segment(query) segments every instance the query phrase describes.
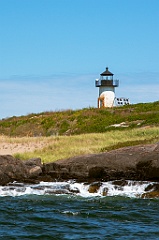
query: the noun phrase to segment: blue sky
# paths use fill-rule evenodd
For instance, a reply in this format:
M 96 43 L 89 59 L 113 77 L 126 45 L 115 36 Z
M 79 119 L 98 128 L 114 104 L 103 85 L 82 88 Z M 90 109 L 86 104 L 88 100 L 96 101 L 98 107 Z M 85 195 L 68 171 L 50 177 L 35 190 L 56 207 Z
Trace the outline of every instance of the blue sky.
M 108 65 L 110 71 L 114 73 L 114 79 L 120 79 L 120 85 L 116 90 L 116 97 L 129 97 L 131 103 L 158 101 L 159 99 L 159 1 L 157 0 L 0 0 L 0 100 L 1 104 L 0 113 L 0 118 L 23 115 L 45 111 L 72 109 L 76 109 L 97 106 L 98 88 L 95 88 L 94 82 L 105 69 Z

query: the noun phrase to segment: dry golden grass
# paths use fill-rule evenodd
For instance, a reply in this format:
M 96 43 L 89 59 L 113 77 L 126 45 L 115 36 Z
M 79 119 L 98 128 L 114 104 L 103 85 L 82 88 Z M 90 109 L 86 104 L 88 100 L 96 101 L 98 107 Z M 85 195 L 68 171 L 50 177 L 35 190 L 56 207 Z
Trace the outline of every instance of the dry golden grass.
M 116 130 L 104 133 L 96 133 L 86 134 L 71 136 L 63 136 L 41 137 L 33 137 L 11 138 L 3 136 L 0 137 L 0 154 L 11 154 L 21 159 L 27 159 L 37 157 L 41 157 L 42 161 L 45 162 L 55 161 L 55 160 L 68 158 L 74 156 L 86 154 L 97 153 L 104 151 L 118 145 L 118 147 L 133 143 L 137 144 L 138 142 L 145 143 L 149 141 L 154 142 L 159 140 L 159 127 L 152 127 L 150 128 L 142 128 L 134 129 Z

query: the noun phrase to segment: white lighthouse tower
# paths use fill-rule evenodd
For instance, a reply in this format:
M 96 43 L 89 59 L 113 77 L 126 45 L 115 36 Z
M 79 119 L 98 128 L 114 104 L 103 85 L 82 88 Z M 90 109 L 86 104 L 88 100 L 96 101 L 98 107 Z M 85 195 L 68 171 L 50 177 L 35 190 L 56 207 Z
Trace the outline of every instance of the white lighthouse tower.
M 119 85 L 119 80 L 113 80 L 113 76 L 114 74 L 109 71 L 108 68 L 108 66 L 104 72 L 100 74 L 100 79 L 96 79 L 95 84 L 96 87 L 99 87 L 98 107 L 98 108 L 105 107 L 110 108 L 114 106 L 115 98 L 115 87 L 118 87 Z

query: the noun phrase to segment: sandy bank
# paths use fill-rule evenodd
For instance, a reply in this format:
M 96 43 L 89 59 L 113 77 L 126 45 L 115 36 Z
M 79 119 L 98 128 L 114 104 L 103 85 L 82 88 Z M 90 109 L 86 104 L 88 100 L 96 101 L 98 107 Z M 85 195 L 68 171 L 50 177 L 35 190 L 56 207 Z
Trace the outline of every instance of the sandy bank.
M 43 139 L 37 138 L 21 138 L 21 140 L 20 140 L 17 138 L 13 139 L 15 138 L 10 139 L 10 138 L 4 136 L 0 136 L 0 155 L 12 155 L 16 153 L 33 152 L 35 150 L 44 148 L 47 144 L 48 146 L 48 142 L 44 141 Z

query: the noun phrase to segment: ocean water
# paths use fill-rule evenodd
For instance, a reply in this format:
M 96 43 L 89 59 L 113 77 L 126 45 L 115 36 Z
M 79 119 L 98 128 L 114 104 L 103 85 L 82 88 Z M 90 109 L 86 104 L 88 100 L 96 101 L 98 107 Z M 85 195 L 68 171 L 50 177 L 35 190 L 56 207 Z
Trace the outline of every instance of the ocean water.
M 159 239 L 159 198 L 150 199 L 141 197 L 145 191 L 146 187 L 152 184 L 148 182 L 134 182 L 128 181 L 125 186 L 114 185 L 112 182 L 106 182 L 101 184 L 95 193 L 89 193 L 89 184 L 70 182 L 54 182 L 50 183 L 42 182 L 36 185 L 26 185 L 19 183 L 14 183 L 7 186 L 0 186 L 0 239 L 44 239 L 54 239 L 58 240 L 63 239 L 121 239 L 125 240 L 130 239 L 134 240 L 141 239 Z M 107 188 L 107 196 L 102 196 Z

